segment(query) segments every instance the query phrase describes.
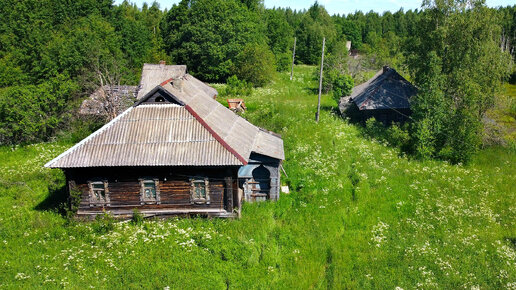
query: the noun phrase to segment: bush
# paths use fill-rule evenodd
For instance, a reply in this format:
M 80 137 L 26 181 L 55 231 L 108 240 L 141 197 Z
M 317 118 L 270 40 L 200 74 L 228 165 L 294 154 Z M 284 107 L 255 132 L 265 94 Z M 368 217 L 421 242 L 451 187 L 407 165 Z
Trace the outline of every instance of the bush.
M 92 225 L 93 230 L 97 233 L 100 234 L 104 234 L 109 232 L 113 230 L 114 228 L 115 220 L 111 213 L 105 212 L 104 214 L 98 215 L 96 216 L 95 221 Z
M 78 210 L 80 205 L 82 192 L 80 190 L 77 186 L 72 186 L 70 189 L 68 201 L 68 205 L 65 209 L 66 217 L 70 220 L 74 218 Z
M 131 221 L 133 224 L 137 225 L 141 225 L 143 223 L 144 217 L 138 209 L 133 209 L 133 215 Z
M 227 79 L 227 85 L 223 91 L 221 93 L 222 96 L 233 96 L 231 97 L 245 96 L 250 95 L 252 91 L 252 84 L 249 83 L 244 80 L 239 80 L 237 76 L 234 75 Z
M 13 86 L 1 91 L 0 96 L 0 144 L 11 145 L 41 141 L 47 141 L 65 122 L 67 118 L 68 102 L 73 94 L 77 91 L 77 86 L 74 82 L 66 80 L 61 76 L 38 85 Z
M 282 53 L 275 56 L 276 62 L 276 70 L 280 72 L 283 72 L 290 71 L 291 66 L 292 56 L 290 53 L 286 52 L 284 53 Z
M 405 152 L 409 152 L 411 149 L 412 142 L 409 130 L 409 125 L 410 124 L 406 123 L 402 125 L 395 123 L 387 127 L 385 126 L 374 118 L 371 118 L 366 121 L 365 131 L 367 135 L 378 140 L 387 142 L 391 146 L 399 148 Z
M 247 45 L 237 57 L 235 72 L 239 78 L 253 84 L 255 86 L 263 86 L 269 82 L 275 70 L 275 58 L 268 46 L 251 43 Z
M 342 74 L 338 74 L 334 77 L 332 85 L 333 89 L 333 95 L 334 99 L 338 102 L 340 99 L 342 97 L 351 95 L 352 89 L 354 85 L 354 83 L 353 78 L 349 75 Z

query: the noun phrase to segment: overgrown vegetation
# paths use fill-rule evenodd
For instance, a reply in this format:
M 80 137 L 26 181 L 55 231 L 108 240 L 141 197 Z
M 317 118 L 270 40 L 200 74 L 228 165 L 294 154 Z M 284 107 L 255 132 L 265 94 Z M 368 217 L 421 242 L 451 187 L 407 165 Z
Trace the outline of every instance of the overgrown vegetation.
M 279 201 L 245 204 L 240 220 L 198 219 L 145 220 L 141 223 L 115 223 L 108 219 L 91 222 L 69 223 L 55 209 L 51 202 L 65 184 L 62 171 L 43 168 L 43 164 L 74 144 L 44 143 L 20 147 L 0 147 L 0 282 L 0 288 L 89 288 L 249 288 L 431 288 L 513 288 L 516 281 L 516 250 L 513 242 L 516 235 L 516 182 L 515 153 L 502 148 L 484 150 L 467 166 L 459 166 L 440 161 L 419 161 L 400 156 L 400 151 L 381 142 L 363 138 L 360 129 L 335 115 L 328 109 L 322 109 L 320 123 L 313 121 L 317 103 L 317 83 L 312 77 L 315 67 L 296 66 L 292 82 L 288 72 L 274 76 L 273 83 L 257 89 L 245 100 L 249 110 L 243 115 L 255 124 L 282 134 L 285 145 L 286 159 L 284 165 L 289 177 L 282 176 L 282 182 L 289 185 L 291 193 L 282 195 Z M 330 95 L 323 95 L 322 108 L 336 107 L 336 103 Z
M 501 81 L 507 77 L 512 61 L 508 52 L 504 53 L 500 50 L 499 36 L 501 32 L 496 17 L 496 13 L 484 6 L 483 2 L 474 1 L 447 4 L 436 1 L 425 1 L 427 10 L 420 23 L 420 29 L 409 51 L 409 65 L 419 90 L 411 105 L 415 122 L 414 142 L 416 153 L 422 157 L 439 157 L 455 162 L 468 162 L 481 143 L 482 118 L 487 109 L 493 105 L 495 95 L 499 92 Z

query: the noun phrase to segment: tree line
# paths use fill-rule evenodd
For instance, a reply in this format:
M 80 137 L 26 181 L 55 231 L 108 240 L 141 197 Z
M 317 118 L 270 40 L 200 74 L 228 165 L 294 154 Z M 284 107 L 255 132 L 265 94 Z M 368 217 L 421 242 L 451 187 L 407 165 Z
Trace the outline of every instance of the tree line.
M 126 1 L 119 5 L 114 5 L 112 0 L 6 0 L 0 7 L 0 110 L 0 144 L 10 145 L 48 140 L 57 133 L 73 129 L 82 122 L 75 122 L 74 111 L 81 99 L 99 86 L 99 80 L 108 80 L 115 84 L 137 85 L 143 63 L 156 63 L 162 59 L 169 63 L 186 64 L 190 73 L 207 82 L 226 82 L 230 77 L 257 86 L 266 85 L 273 70 L 284 71 L 289 70 L 294 36 L 297 40 L 296 64 L 318 64 L 322 45 L 322 37 L 326 38 L 328 61 L 325 65 L 325 90 L 333 90 L 336 96 L 348 93 L 354 82 L 363 81 L 353 67 L 375 69 L 387 64 L 406 72 L 425 93 L 434 95 L 432 103 L 417 105 L 427 111 L 439 101 L 435 95 L 448 95 L 464 89 L 458 84 L 466 82 L 460 74 L 471 76 L 469 90 L 482 95 L 494 93 L 481 89 L 475 91 L 474 82 L 480 81 L 487 84 L 507 77 L 507 73 L 492 65 L 495 71 L 490 78 L 482 77 L 482 68 L 476 60 L 483 57 L 487 45 L 494 58 L 485 57 L 485 61 L 500 63 L 498 51 L 515 58 L 516 32 L 516 7 L 486 8 L 482 1 L 464 1 L 445 5 L 425 0 L 422 9 L 382 13 L 358 11 L 347 15 L 330 15 L 323 6 L 315 2 L 308 10 L 293 10 L 289 8 L 265 8 L 262 0 L 183 0 L 168 10 L 162 10 L 156 2 L 139 7 Z M 366 63 L 352 64 L 347 56 L 346 41 L 351 41 L 351 47 L 368 56 Z M 420 146 L 429 150 L 429 155 L 439 155 L 437 148 L 444 147 L 442 138 L 434 137 L 431 145 Z M 490 102 L 478 95 L 475 110 L 482 112 Z M 465 51 L 453 51 L 454 41 L 459 41 L 462 47 L 476 47 Z M 435 116 L 416 114 L 416 117 L 431 123 Z M 466 25 L 470 38 L 464 38 L 462 25 Z M 451 75 L 455 77 L 455 84 L 445 85 Z M 443 111 L 450 106 L 450 102 L 440 103 Z M 435 21 L 442 21 L 442 26 L 437 28 Z M 465 53 L 470 58 L 463 60 L 460 56 Z M 487 26 L 488 35 L 480 33 Z M 466 65 L 455 66 L 458 61 Z

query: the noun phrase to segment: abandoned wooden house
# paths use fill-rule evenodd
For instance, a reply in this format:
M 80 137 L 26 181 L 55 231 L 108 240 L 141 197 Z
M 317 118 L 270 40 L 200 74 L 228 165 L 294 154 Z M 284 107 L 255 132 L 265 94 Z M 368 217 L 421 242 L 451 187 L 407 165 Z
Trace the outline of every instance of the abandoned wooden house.
M 135 208 L 146 216 L 163 215 L 189 215 L 196 214 L 209 216 L 234 217 L 239 215 L 242 201 L 275 200 L 279 198 L 280 178 L 279 168 L 284 157 L 283 142 L 280 136 L 255 126 L 237 115 L 213 99 L 210 90 L 199 89 L 199 84 L 191 80 L 190 76 L 183 74 L 176 78 L 166 80 L 156 86 L 143 95 L 138 102 L 101 128 L 45 165 L 46 167 L 63 169 L 69 190 L 80 191 L 81 201 L 77 216 L 92 217 L 105 211 L 127 218 Z
M 414 86 L 393 69 L 385 65 L 378 73 L 366 82 L 353 88 L 351 95 L 340 99 L 339 106 L 341 113 L 351 118 L 360 121 L 364 121 L 373 117 L 377 120 L 387 124 L 394 122 L 403 122 L 407 120 L 411 114 L 410 103 L 410 99 L 417 94 L 417 88 Z

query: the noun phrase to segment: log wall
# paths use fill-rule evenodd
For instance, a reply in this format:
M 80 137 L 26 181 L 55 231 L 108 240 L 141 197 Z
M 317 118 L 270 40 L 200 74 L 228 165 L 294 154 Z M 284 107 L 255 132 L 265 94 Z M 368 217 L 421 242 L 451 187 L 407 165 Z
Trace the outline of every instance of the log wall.
M 190 213 L 201 214 L 210 214 L 215 213 L 231 215 L 237 202 L 237 167 L 200 168 L 178 167 L 153 167 L 151 168 L 95 168 L 69 169 L 65 171 L 68 184 L 77 188 L 81 193 L 81 201 L 78 214 L 89 215 L 106 211 L 110 211 L 115 214 L 127 214 L 136 208 L 143 213 L 147 211 L 158 212 L 162 214 L 172 214 L 176 213 L 186 214 Z M 99 181 L 105 179 L 108 183 L 109 205 L 91 205 L 90 197 L 89 181 Z M 210 203 L 196 203 L 192 202 L 190 194 L 191 185 L 189 181 L 193 178 L 198 179 L 208 178 Z M 141 204 L 140 195 L 141 190 L 140 179 L 157 179 L 160 198 L 159 202 L 148 202 Z

